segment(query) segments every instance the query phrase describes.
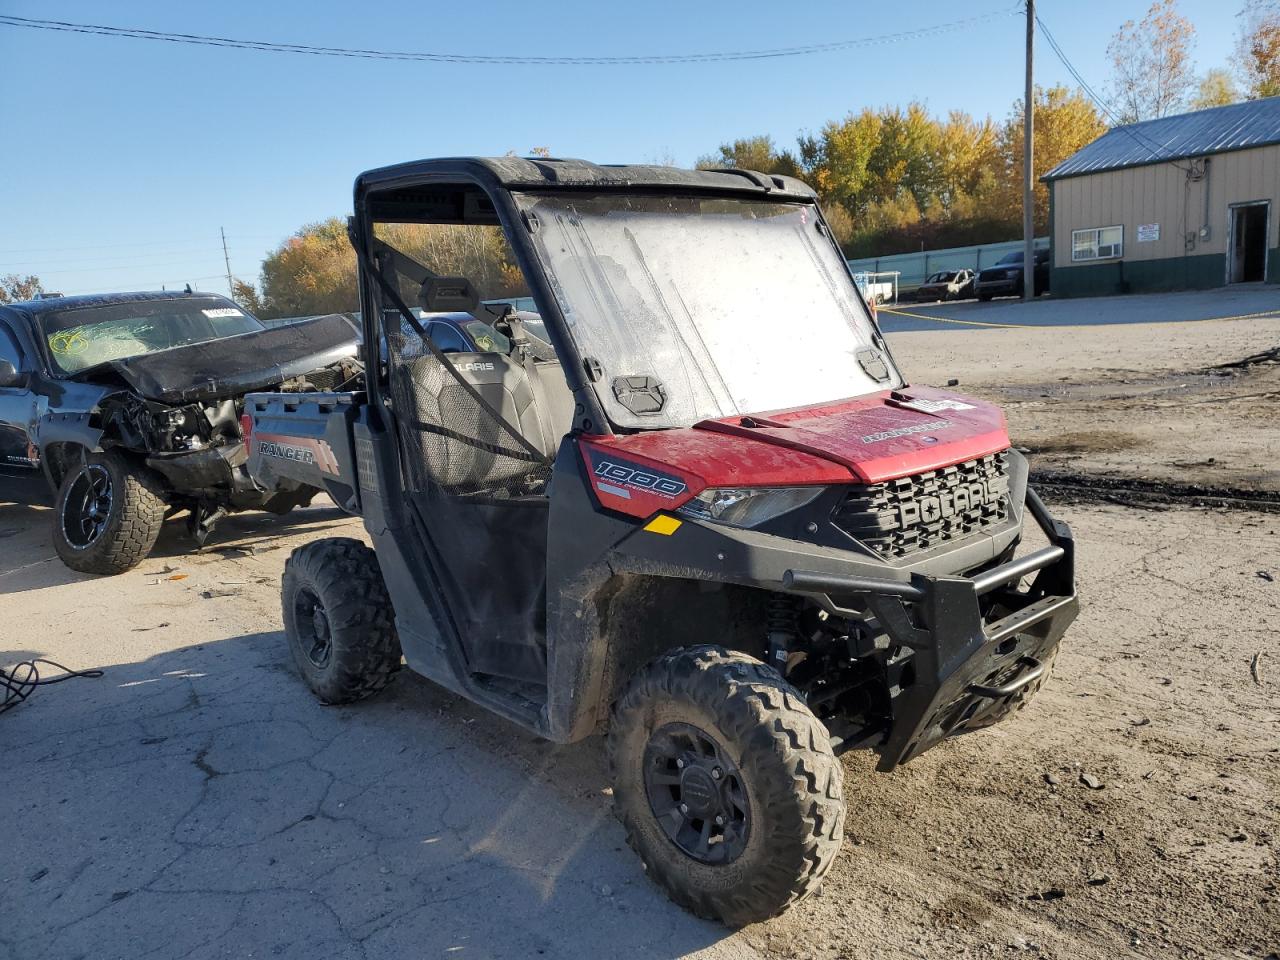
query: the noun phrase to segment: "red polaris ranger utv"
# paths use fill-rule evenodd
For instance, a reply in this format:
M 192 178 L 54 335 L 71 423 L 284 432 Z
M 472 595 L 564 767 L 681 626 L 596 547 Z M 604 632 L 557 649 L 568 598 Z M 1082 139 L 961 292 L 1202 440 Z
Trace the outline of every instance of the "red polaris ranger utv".
M 324 703 L 352 702 L 384 687 L 405 660 L 410 668 L 544 737 L 567 743 L 607 730 L 617 813 L 651 877 L 687 909 L 737 925 L 773 916 L 813 891 L 837 854 L 845 818 L 839 751 L 870 747 L 886 772 L 952 735 L 998 722 L 1039 687 L 1076 608 L 1071 533 L 1027 487 L 1027 464 L 1011 447 L 999 409 L 905 381 L 860 297 L 810 189 L 796 180 L 740 170 L 696 171 L 555 159 L 437 159 L 373 170 L 357 178 L 350 236 L 358 254 L 366 381 L 361 392 L 251 395 L 245 405 L 250 474 L 266 489 L 283 480 L 311 484 L 363 519 L 374 550 L 348 538 L 314 541 L 292 554 L 283 579 L 283 614 L 291 650 L 306 681 Z M 467 314 L 492 328 L 466 352 L 433 336 L 434 314 Z M 495 275 L 510 284 L 518 269 L 538 308 L 540 337 L 529 314 L 484 299 Z M 1019 549 L 1027 520 L 1040 527 L 1046 546 Z M 496 250 L 508 258 L 500 270 L 479 253 Z

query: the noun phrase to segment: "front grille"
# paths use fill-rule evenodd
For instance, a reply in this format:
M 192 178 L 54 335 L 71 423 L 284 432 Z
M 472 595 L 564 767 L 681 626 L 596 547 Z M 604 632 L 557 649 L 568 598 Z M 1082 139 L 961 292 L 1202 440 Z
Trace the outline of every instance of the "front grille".
M 983 282 L 991 282 L 1008 280 L 1007 268 L 1000 268 L 981 272 L 978 277 L 978 281 Z
M 980 533 L 990 532 L 1006 523 L 1011 515 L 1006 451 L 952 466 L 878 484 L 854 486 L 832 514 L 832 521 L 839 529 L 887 559 L 896 559 Z

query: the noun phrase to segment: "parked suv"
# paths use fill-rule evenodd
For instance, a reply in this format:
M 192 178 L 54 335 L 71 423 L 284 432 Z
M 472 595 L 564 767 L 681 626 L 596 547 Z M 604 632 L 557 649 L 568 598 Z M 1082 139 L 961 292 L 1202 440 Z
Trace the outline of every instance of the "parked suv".
M 311 499 L 314 489 L 288 484 L 267 494 L 250 481 L 243 467 L 247 455 L 239 426 L 245 392 L 269 388 L 296 392 L 341 389 L 358 371 L 355 330 L 344 316 L 328 316 L 270 329 L 229 300 L 213 295 L 164 292 L 65 297 L 0 306 L 0 501 L 54 504 L 53 536 L 56 552 L 71 569 L 98 574 L 123 573 L 150 552 L 166 516 L 189 509 L 191 532 L 201 543 L 216 521 L 229 510 L 262 509 L 283 513 Z
M 996 296 L 1020 296 L 1023 292 L 1023 250 L 1007 253 L 993 266 L 979 272 L 975 288 L 979 301 L 988 301 Z M 1037 250 L 1034 254 L 1034 292 L 1036 296 L 1049 290 L 1049 251 Z

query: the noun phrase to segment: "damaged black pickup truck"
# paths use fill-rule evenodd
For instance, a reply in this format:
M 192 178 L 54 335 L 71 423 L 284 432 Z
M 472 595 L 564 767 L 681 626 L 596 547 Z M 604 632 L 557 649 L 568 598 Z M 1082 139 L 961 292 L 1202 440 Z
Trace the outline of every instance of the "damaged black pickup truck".
M 69 297 L 0 306 L 0 500 L 54 505 L 53 542 L 62 561 L 77 571 L 112 575 L 132 568 L 150 553 L 165 519 L 187 509 L 191 534 L 202 544 L 215 522 L 230 510 L 258 509 L 281 513 L 309 502 L 315 490 L 292 485 L 264 492 L 249 480 L 240 421 L 244 394 L 266 388 L 300 392 L 338 389 L 361 373 L 355 327 L 338 314 L 271 329 L 227 299 L 207 294 L 161 292 Z

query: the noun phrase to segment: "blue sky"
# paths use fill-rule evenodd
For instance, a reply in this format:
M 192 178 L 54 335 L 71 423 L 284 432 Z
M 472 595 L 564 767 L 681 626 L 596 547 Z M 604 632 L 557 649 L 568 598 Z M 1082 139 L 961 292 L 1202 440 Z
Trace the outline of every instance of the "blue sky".
M 555 154 L 609 162 L 667 160 L 687 166 L 725 140 L 765 132 L 784 145 L 849 111 L 918 99 L 939 114 L 955 108 L 1003 119 L 1022 90 L 1022 18 L 1010 14 L 951 34 L 797 58 L 729 63 L 609 67 L 483 66 L 356 60 L 251 52 L 0 27 L 0 104 L 5 143 L 0 151 L 0 273 L 37 273 L 48 287 L 69 293 L 182 286 L 226 292 L 219 228 L 225 226 L 234 274 L 256 281 L 262 256 L 302 224 L 349 211 L 351 182 L 362 169 L 425 156 L 520 153 L 545 145 Z M 0 0 L 0 14 L 319 45 L 419 51 L 535 55 L 619 55 L 761 49 L 877 36 L 1014 7 L 1003 0 L 974 0 L 969 4 L 924 0 L 888 5 L 814 2 L 793 6 L 772 2 L 608 4 L 389 0 L 359 4 L 325 0 L 229 0 L 204 4 L 151 0 Z M 1151 0 L 1039 0 L 1039 13 L 1094 89 L 1106 85 L 1106 40 L 1125 18 L 1140 18 Z M 1235 2 L 1180 0 L 1199 32 L 1196 57 L 1199 70 L 1227 63 L 1236 25 Z M 1047 84 L 1070 79 L 1045 44 L 1037 45 L 1037 79 Z

